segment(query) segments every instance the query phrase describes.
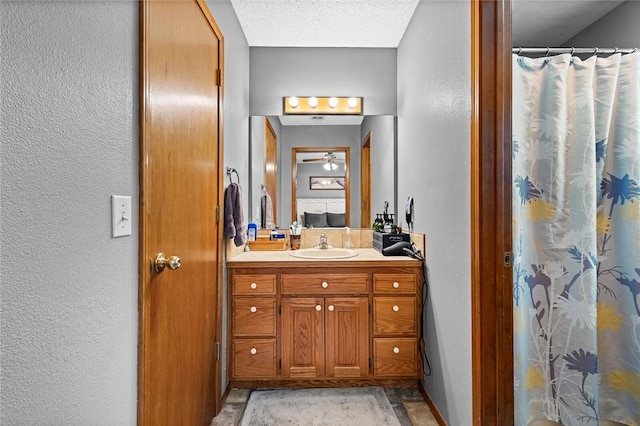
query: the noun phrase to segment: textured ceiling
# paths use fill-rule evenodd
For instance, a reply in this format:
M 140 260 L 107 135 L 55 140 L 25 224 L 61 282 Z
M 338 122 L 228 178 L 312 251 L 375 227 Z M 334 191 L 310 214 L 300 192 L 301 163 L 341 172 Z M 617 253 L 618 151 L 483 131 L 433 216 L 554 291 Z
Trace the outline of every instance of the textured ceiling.
M 516 47 L 552 47 L 561 45 L 619 5 L 624 2 L 620 0 L 584 0 L 580 1 L 570 0 L 512 0 L 512 45 Z
M 397 47 L 414 12 L 419 0 L 230 0 L 249 45 L 255 46 L 302 47 L 382 47 L 393 48 Z
M 230 0 L 250 46 L 297 47 L 397 47 L 414 12 L 419 0 Z M 622 0 L 512 0 L 512 34 L 514 46 L 531 47 L 558 46 L 600 18 L 623 2 Z M 436 4 L 443 1 L 470 1 L 466 0 L 422 0 L 423 2 Z

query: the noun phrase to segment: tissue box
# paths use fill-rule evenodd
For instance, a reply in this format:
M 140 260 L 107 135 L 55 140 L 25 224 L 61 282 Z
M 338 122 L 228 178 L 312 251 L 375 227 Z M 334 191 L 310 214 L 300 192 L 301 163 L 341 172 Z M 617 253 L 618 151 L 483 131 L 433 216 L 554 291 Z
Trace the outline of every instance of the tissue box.
M 382 233 L 373 231 L 373 248 L 380 252 L 385 248 L 390 246 L 398 242 L 403 241 L 410 242 L 410 235 L 407 233 Z

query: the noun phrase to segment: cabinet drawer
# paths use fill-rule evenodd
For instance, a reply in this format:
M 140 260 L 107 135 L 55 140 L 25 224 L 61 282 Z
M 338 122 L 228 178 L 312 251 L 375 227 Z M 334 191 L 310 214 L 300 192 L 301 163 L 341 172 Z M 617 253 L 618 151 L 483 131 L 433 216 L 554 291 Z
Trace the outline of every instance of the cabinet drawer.
M 418 364 L 417 340 L 414 338 L 376 338 L 374 341 L 374 375 L 387 377 L 392 376 L 417 376 Z
M 374 293 L 404 294 L 415 295 L 417 290 L 416 285 L 416 276 L 413 274 L 374 274 L 373 283 Z
M 233 280 L 233 295 L 275 295 L 276 291 L 276 274 L 265 274 L 263 275 L 234 275 Z
M 368 292 L 368 274 L 323 274 L 319 275 L 301 274 L 287 274 L 282 276 L 282 294 L 362 294 Z
M 417 332 L 416 315 L 416 297 L 374 297 L 373 304 L 374 335 L 399 335 L 414 334 Z
M 242 298 L 238 297 L 233 299 L 233 337 L 248 336 L 275 336 L 276 332 L 276 301 L 274 297 L 264 298 Z
M 276 376 L 276 339 L 233 339 L 233 361 L 232 373 L 234 378 L 267 378 Z

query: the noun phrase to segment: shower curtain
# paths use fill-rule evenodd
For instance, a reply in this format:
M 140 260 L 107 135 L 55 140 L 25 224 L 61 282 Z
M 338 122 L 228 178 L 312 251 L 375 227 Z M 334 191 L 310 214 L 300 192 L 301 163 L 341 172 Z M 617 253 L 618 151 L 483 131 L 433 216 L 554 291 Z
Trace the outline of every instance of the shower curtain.
M 513 238 L 515 425 L 526 425 L 533 419 L 545 419 L 568 425 L 595 425 L 610 420 L 629 425 L 640 425 L 640 53 L 582 60 L 569 54 L 534 59 L 513 55 Z

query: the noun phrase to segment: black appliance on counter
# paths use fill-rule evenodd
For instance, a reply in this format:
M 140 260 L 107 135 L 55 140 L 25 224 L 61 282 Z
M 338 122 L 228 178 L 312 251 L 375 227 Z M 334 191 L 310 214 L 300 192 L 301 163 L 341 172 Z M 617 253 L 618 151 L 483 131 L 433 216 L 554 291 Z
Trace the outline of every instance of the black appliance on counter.
M 402 253 L 395 254 L 391 254 L 383 252 L 383 248 L 384 249 L 396 243 L 401 242 L 410 242 L 410 235 L 407 233 L 383 233 L 375 231 L 373 233 L 373 248 L 378 251 L 384 255 L 406 255 Z

